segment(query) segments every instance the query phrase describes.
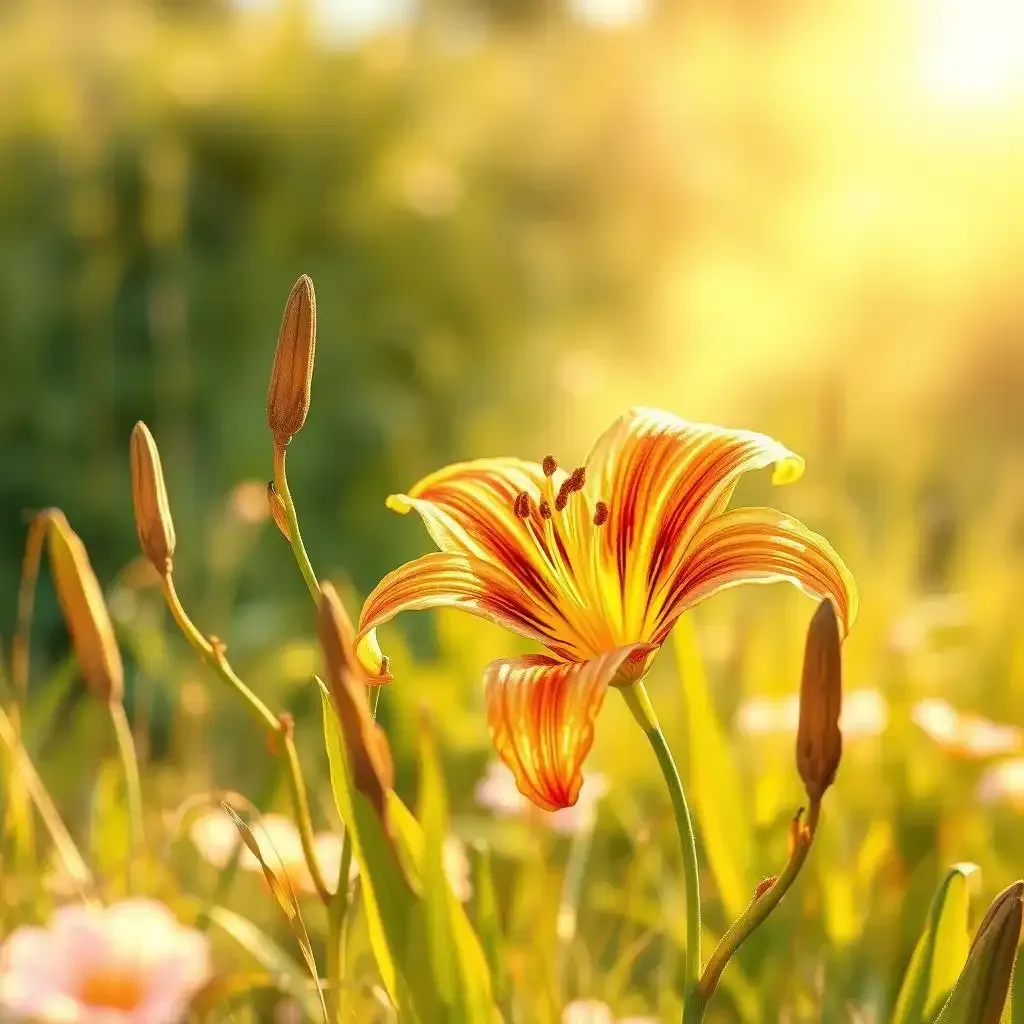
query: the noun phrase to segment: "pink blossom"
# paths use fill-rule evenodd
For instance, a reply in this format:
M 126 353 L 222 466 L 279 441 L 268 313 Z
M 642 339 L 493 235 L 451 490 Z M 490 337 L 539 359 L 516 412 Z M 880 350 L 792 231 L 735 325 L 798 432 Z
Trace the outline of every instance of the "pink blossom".
M 19 927 L 0 946 L 0 1013 L 48 1024 L 175 1024 L 185 1016 L 191 1000 L 212 975 L 207 940 L 200 932 L 180 925 L 165 905 L 149 899 L 129 899 L 104 908 L 79 904 L 67 905 L 54 912 L 47 927 Z

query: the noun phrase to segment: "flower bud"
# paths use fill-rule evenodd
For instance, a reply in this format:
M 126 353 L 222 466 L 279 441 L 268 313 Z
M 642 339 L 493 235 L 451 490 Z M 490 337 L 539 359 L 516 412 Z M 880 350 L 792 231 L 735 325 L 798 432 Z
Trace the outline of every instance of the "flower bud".
M 41 514 L 46 517 L 50 560 L 59 602 L 70 633 L 81 672 L 91 693 L 98 698 L 110 702 L 120 702 L 123 697 L 123 665 L 101 589 L 91 566 L 85 547 L 60 510 L 53 509 Z
M 290 530 L 287 512 L 285 506 L 284 501 L 274 485 L 273 481 L 269 481 L 266 488 L 267 500 L 271 516 L 275 524 L 286 540 L 290 541 Z
M 314 288 L 309 277 L 303 274 L 292 288 L 285 308 L 272 370 L 267 402 L 267 420 L 276 445 L 285 446 L 304 424 L 310 405 L 310 395 L 315 356 L 316 326 L 316 309 Z
M 818 802 L 827 788 L 833 783 L 841 758 L 842 738 L 839 726 L 842 698 L 840 635 L 834 607 L 830 600 L 824 599 L 812 618 L 808 631 L 804 658 L 796 748 L 797 767 L 811 802 Z
M 335 588 L 330 584 L 324 584 L 318 614 L 318 633 L 324 653 L 328 681 L 338 715 L 346 747 L 346 756 L 356 788 L 368 798 L 382 822 L 386 823 L 386 798 L 394 783 L 394 769 L 390 750 L 383 732 L 372 719 L 365 695 L 365 686 L 353 648 L 354 630 Z
M 163 578 L 171 573 L 176 540 L 159 453 L 155 442 L 147 426 L 141 420 L 133 428 L 130 445 L 132 492 L 137 533 L 142 551 Z
M 999 1024 L 1007 998 L 1024 916 L 1024 882 L 1018 880 L 1002 891 L 992 903 L 977 932 L 965 966 L 939 1018 L 942 1024 Z

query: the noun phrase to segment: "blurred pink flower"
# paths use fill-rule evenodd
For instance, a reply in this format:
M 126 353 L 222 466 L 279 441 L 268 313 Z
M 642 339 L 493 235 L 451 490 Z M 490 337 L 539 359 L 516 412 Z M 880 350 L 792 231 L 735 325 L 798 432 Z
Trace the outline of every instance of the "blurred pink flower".
M 313 894 L 316 890 L 305 859 L 298 829 L 292 820 L 282 815 L 266 814 L 250 824 L 250 829 L 264 859 L 271 869 L 287 875 L 296 891 Z M 237 828 L 228 814 L 219 808 L 214 808 L 196 818 L 190 829 L 190 838 L 203 859 L 218 869 L 225 867 L 238 846 L 242 846 L 238 864 L 241 869 L 262 874 L 262 869 L 256 857 L 242 842 Z M 326 832 L 314 835 L 314 847 L 319 868 L 327 886 L 333 890 L 336 885 L 340 865 L 343 840 L 342 835 Z M 354 860 L 349 881 L 356 877 L 357 870 Z
M 959 711 L 943 700 L 927 699 L 919 702 L 912 708 L 911 719 L 934 741 L 954 756 L 970 759 L 980 759 L 1010 753 L 1021 748 L 1024 738 L 1024 732 L 1018 727 L 991 721 L 973 713 Z
M 189 1004 L 212 973 L 206 936 L 179 924 L 165 905 L 148 899 L 129 899 L 103 909 L 82 904 L 67 905 L 52 914 L 48 927 L 19 927 L 0 946 L 0 1017 L 32 1020 L 46 1024 L 175 1024 L 185 1018 Z
M 978 787 L 978 800 L 986 805 L 1005 800 L 1018 809 L 1024 808 L 1024 758 L 1015 758 L 1000 762 L 987 771 L 980 781 Z
M 796 733 L 799 716 L 799 695 L 793 694 L 782 698 L 754 697 L 743 700 L 738 709 L 736 719 L 737 730 L 746 735 L 757 736 Z M 888 704 L 883 694 L 876 689 L 859 689 L 844 695 L 840 725 L 845 740 L 880 735 L 888 726 Z
M 316 890 L 305 859 L 298 828 L 290 818 L 275 814 L 267 814 L 250 824 L 250 829 L 264 859 L 272 870 L 286 874 L 297 892 L 315 894 Z M 242 847 L 238 862 L 241 869 L 257 873 L 262 877 L 263 871 L 256 857 L 241 841 L 237 827 L 227 813 L 217 807 L 197 817 L 190 828 L 190 837 L 197 850 L 206 861 L 218 869 L 225 867 L 238 846 Z M 444 849 L 445 869 L 453 890 L 460 901 L 466 902 L 472 894 L 469 864 L 462 844 L 455 836 L 448 836 Z M 313 839 L 315 853 L 325 884 L 333 891 L 336 885 L 342 857 L 343 835 L 325 832 L 316 834 Z M 350 882 L 359 876 L 358 863 L 353 859 L 349 873 Z
M 633 1016 L 626 1018 L 616 1018 L 608 1004 L 595 1000 L 577 1000 L 568 1004 L 563 1010 L 560 1024 L 657 1024 L 654 1018 Z
M 596 820 L 597 803 L 608 792 L 608 782 L 605 776 L 599 773 L 588 774 L 584 779 L 576 804 L 553 812 L 543 811 L 536 807 L 519 792 L 513 772 L 502 761 L 491 761 L 488 766 L 485 776 L 477 782 L 475 797 L 478 804 L 503 817 L 530 816 L 558 832 L 565 834 L 572 834 L 591 828 Z

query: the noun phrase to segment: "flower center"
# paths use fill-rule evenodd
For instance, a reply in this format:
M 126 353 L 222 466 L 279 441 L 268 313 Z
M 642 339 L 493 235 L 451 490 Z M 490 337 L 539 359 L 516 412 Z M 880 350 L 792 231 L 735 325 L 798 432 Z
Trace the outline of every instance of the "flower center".
M 561 512 L 565 509 L 572 495 L 583 490 L 586 482 L 586 467 L 578 467 L 562 482 L 554 499 L 554 511 Z M 522 519 L 530 519 L 533 514 L 533 506 L 530 496 L 525 490 L 517 494 L 512 507 L 516 516 Z M 607 504 L 602 500 L 595 503 L 593 521 L 594 525 L 600 527 L 608 520 L 609 512 Z M 542 465 L 545 476 L 551 478 L 557 470 L 557 462 L 553 456 L 549 455 L 544 458 Z M 552 505 L 546 498 L 540 498 L 537 508 L 542 519 L 549 520 L 552 516 Z
M 85 976 L 79 987 L 78 996 L 79 1002 L 86 1006 L 127 1011 L 135 1010 L 143 1000 L 144 990 L 137 975 L 123 970 L 101 970 Z

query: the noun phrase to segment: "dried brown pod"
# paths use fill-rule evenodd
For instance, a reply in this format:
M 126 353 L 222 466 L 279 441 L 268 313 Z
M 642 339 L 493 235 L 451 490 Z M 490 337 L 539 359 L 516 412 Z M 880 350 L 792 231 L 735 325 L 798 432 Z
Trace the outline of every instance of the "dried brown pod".
M 176 538 L 158 449 L 151 433 L 144 422 L 138 421 L 131 434 L 130 454 L 133 506 L 138 537 L 143 553 L 162 577 L 169 575 L 172 570 Z
M 101 589 L 83 543 L 60 510 L 52 509 L 40 514 L 47 520 L 47 536 L 51 566 L 60 605 L 71 636 L 79 666 L 90 692 L 99 699 L 109 702 L 120 702 L 123 697 L 123 665 Z
M 394 786 L 394 768 L 389 746 L 383 732 L 372 719 L 366 699 L 366 685 L 353 648 L 354 630 L 335 588 L 329 583 L 323 585 L 318 614 L 318 632 L 324 655 L 329 687 L 333 697 L 346 747 L 346 754 L 356 788 L 367 797 L 386 827 L 387 794 Z
M 796 748 L 797 767 L 811 801 L 818 802 L 825 791 L 834 781 L 842 754 L 842 739 L 839 723 L 842 701 L 841 645 L 838 620 L 832 602 L 826 599 L 821 602 L 810 623 L 806 643 L 800 697 L 800 706 Z
M 267 421 L 277 446 L 285 446 L 304 424 L 310 407 L 311 386 L 315 357 L 316 327 L 316 310 L 315 293 L 311 279 L 303 274 L 292 288 L 286 304 L 273 364 L 267 400 Z

